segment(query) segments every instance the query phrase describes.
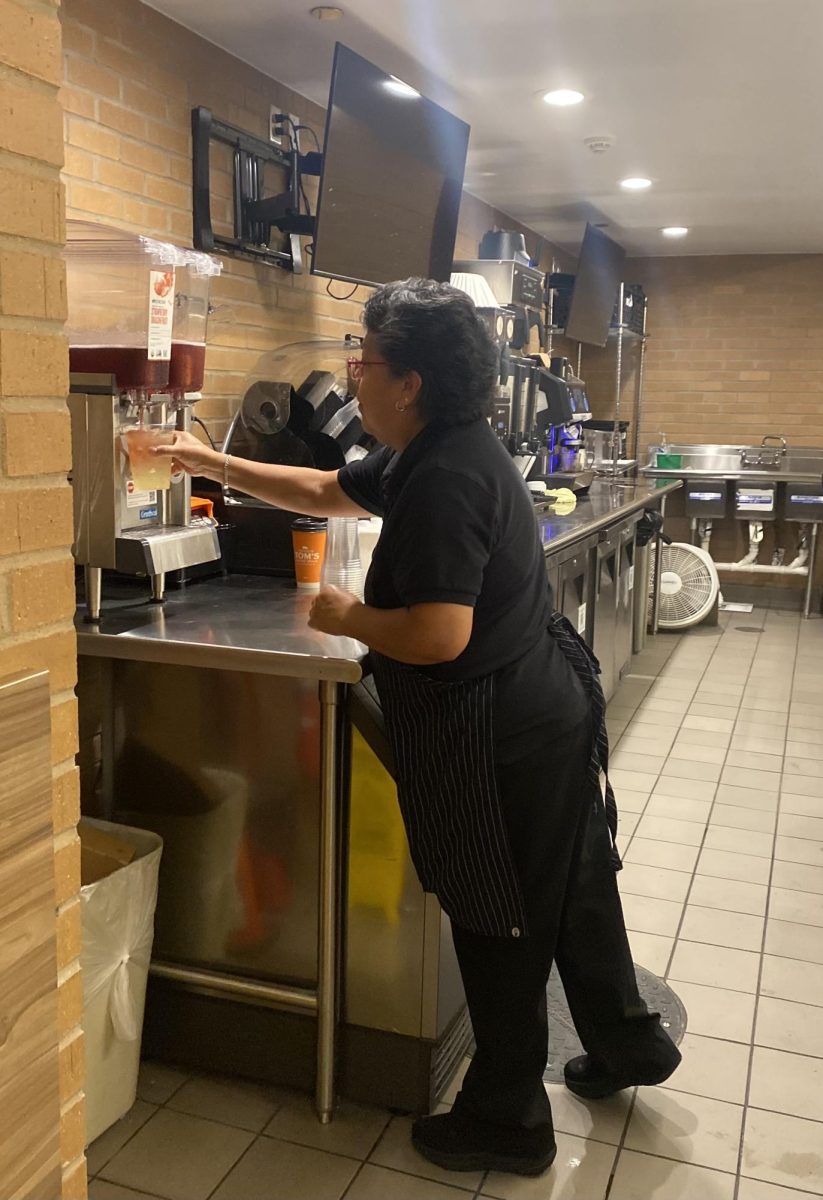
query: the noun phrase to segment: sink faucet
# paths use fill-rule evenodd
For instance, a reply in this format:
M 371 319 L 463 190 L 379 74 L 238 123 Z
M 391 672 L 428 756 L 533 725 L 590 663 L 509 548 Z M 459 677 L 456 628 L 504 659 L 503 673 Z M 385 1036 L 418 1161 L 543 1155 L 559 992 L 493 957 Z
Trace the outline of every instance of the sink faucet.
M 776 441 L 781 444 L 781 455 L 786 455 L 788 443 L 786 438 L 781 435 L 767 435 L 762 438 L 761 446 L 766 447 L 767 443 Z

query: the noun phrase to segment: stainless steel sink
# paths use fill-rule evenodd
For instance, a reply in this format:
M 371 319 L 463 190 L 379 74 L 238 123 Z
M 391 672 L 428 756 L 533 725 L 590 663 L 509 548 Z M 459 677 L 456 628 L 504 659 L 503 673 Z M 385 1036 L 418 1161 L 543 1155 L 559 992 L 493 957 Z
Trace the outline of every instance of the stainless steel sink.
M 748 478 L 819 482 L 823 479 L 823 448 L 784 448 L 774 445 L 758 446 L 709 444 L 676 444 L 666 446 L 665 454 L 681 459 L 678 466 L 657 467 L 659 447 L 650 447 L 650 461 L 641 470 L 643 474 L 659 477 L 701 477 Z

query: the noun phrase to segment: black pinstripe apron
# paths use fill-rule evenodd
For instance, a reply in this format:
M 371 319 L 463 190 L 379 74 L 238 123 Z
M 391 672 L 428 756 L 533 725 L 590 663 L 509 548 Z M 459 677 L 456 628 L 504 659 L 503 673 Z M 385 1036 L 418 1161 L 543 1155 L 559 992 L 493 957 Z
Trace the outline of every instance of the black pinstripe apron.
M 436 894 L 444 910 L 457 925 L 481 935 L 515 938 L 528 934 L 523 896 L 511 852 L 494 767 L 494 727 L 495 675 L 449 682 L 430 679 L 414 667 L 372 652 L 370 657 L 394 758 L 398 797 L 413 861 L 424 890 Z M 620 866 L 614 846 L 616 831 L 616 808 L 607 777 L 605 801 L 600 785 L 601 771 L 608 772 L 608 749 L 604 721 L 605 704 L 599 681 L 599 664 L 569 623 L 556 613 L 548 628 L 582 682 L 590 701 L 594 737 L 588 782 L 594 785 L 597 803 L 605 803 L 616 868 Z
M 415 668 L 372 652 L 370 656 L 394 758 L 398 797 L 414 864 L 424 890 L 436 894 L 445 912 L 460 926 L 482 935 L 517 937 L 527 933 L 522 894 L 510 850 L 494 771 L 493 738 L 494 675 L 447 683 L 430 679 Z

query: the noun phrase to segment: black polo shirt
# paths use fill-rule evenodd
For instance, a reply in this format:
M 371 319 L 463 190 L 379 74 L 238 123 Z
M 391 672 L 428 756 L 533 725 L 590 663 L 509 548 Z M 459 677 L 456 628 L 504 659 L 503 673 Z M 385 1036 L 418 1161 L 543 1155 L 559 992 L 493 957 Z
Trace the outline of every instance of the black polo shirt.
M 472 633 L 467 647 L 454 661 L 417 668 L 432 679 L 448 682 L 496 673 L 495 735 L 498 742 L 549 722 L 558 735 L 586 718 L 587 703 L 582 687 L 557 644 L 546 632 L 551 609 L 551 597 L 532 499 L 517 468 L 484 419 L 463 425 L 444 428 L 431 423 L 399 454 L 384 448 L 339 470 L 338 480 L 345 493 L 364 509 L 384 518 L 382 533 L 375 548 L 366 585 L 366 603 L 388 609 L 435 602 L 467 605 L 474 609 Z

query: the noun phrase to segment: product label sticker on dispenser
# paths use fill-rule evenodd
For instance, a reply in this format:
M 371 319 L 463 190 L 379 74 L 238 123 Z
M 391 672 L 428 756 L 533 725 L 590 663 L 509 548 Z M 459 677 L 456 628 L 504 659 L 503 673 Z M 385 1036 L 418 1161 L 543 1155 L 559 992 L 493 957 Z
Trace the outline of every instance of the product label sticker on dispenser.
M 633 564 L 629 569 L 628 576 L 628 591 L 631 592 L 634 588 L 634 580 L 635 568 Z
M 585 634 L 586 629 L 587 609 L 587 604 L 584 603 L 578 607 L 577 626 L 577 631 L 581 636 Z
M 144 508 L 152 505 L 156 507 L 157 503 L 157 495 L 156 491 L 137 491 L 132 480 L 128 480 L 126 486 L 126 504 L 128 508 Z M 140 516 L 142 519 L 143 515 L 141 512 Z
M 157 270 L 150 271 L 147 358 L 153 361 L 170 361 L 175 291 L 175 273 L 172 269 L 166 272 Z

